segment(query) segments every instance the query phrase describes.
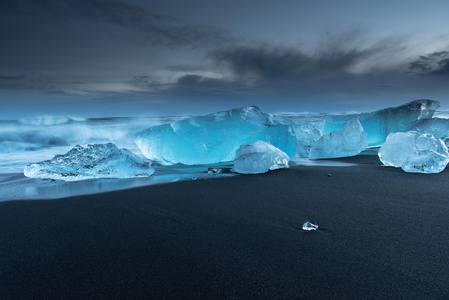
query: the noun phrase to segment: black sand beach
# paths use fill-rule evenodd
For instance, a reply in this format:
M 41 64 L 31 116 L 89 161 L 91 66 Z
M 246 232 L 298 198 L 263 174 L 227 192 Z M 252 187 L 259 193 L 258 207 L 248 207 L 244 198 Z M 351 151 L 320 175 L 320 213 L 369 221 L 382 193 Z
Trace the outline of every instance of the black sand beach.
M 359 156 L 341 161 L 361 163 L 352 167 L 300 166 L 259 175 L 247 175 L 209 180 L 188 181 L 151 186 L 115 192 L 54 200 L 12 201 L 0 203 L 0 299 L 165 299 L 169 298 L 206 299 L 449 299 L 449 198 L 447 190 L 449 183 L 449 169 L 437 175 L 408 174 L 399 169 L 383 167 L 376 156 Z M 317 232 L 303 232 L 300 227 L 307 220 L 316 221 L 320 227 Z

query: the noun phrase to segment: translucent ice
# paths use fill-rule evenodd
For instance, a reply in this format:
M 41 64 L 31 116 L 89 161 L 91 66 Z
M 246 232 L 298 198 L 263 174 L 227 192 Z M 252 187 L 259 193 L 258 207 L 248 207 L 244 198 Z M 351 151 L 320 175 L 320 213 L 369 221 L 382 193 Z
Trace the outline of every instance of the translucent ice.
M 295 157 L 302 158 L 308 157 L 311 149 L 314 144 L 319 140 L 322 135 L 323 130 L 324 122 L 309 122 L 311 123 L 295 124 L 292 126 L 294 130 L 297 141 L 297 149 Z
M 312 147 L 308 156 L 313 159 L 346 157 L 354 156 L 366 149 L 368 145 L 367 140 L 367 135 L 358 119 L 353 119 L 344 127 L 340 130 L 327 133 L 320 137 L 316 143 Z
M 287 125 L 291 125 L 295 134 L 297 143 L 297 147 L 296 152 L 294 158 L 304 158 L 308 157 L 312 145 L 320 138 L 323 133 L 324 125 L 324 120 L 322 115 L 316 115 L 300 113 L 301 114 L 282 114 L 272 117 L 274 118 L 278 118 L 279 122 Z
M 152 127 L 140 132 L 135 135 L 135 141 L 143 154 L 150 159 L 172 164 L 178 163 L 189 164 L 203 164 L 234 160 L 237 148 L 241 145 L 260 140 L 268 142 L 285 152 L 288 156 L 293 156 L 296 151 L 296 141 L 294 132 L 291 126 L 282 122 L 278 118 L 274 118 L 270 115 L 264 113 L 254 106 L 229 110 L 208 115 L 189 118 L 171 124 Z
M 407 132 L 399 132 L 391 133 L 379 150 L 378 154 L 380 159 L 384 165 L 396 167 L 401 167 L 405 172 L 422 173 L 438 173 L 444 170 L 449 161 L 449 155 L 448 150 L 444 143 L 430 134 L 424 134 L 414 131 Z
M 151 175 L 155 171 L 151 167 L 140 158 L 131 152 L 125 149 L 119 149 L 112 143 L 100 144 L 89 145 L 85 148 L 81 146 L 77 145 L 67 153 L 63 155 L 56 155 L 53 159 L 27 165 L 24 170 L 25 176 L 34 178 L 49 179 L 55 179 L 68 181 L 72 181 L 99 178 L 119 178 L 146 177 Z
M 217 168 L 209 167 L 207 172 L 211 174 L 218 174 L 223 173 L 223 169 L 219 168 Z
M 234 170 L 239 173 L 246 174 L 258 174 L 281 168 L 287 168 L 289 167 L 288 163 L 290 159 L 288 155 L 272 145 L 263 141 L 257 141 L 240 146 L 236 153 L 236 158 L 234 161 Z
M 423 133 L 427 133 L 431 134 L 437 138 L 441 138 L 447 146 L 449 143 L 449 119 L 437 118 L 432 118 L 430 119 L 426 119 L 420 120 L 415 122 L 409 131 L 417 131 Z
M 302 229 L 305 231 L 309 231 L 316 230 L 318 229 L 318 225 L 315 223 L 308 221 L 303 224 Z
M 397 107 L 383 109 L 369 113 L 342 115 L 332 115 L 326 116 L 324 132 L 327 133 L 332 131 L 339 130 L 343 127 L 351 120 L 355 118 L 359 119 L 366 133 L 369 146 L 380 146 L 391 132 L 400 131 L 407 131 L 414 122 L 418 120 L 427 119 L 431 118 L 436 110 L 440 105 L 438 101 L 423 99 L 420 100 L 416 100 Z

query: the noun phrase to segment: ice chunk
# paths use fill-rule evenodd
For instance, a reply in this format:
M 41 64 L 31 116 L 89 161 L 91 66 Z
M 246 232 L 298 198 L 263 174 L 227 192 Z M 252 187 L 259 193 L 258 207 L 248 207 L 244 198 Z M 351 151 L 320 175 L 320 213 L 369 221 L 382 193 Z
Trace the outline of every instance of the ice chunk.
M 67 153 L 63 155 L 56 155 L 53 159 L 27 165 L 24 170 L 24 175 L 28 177 L 46 179 L 55 179 L 68 181 L 72 181 L 99 178 L 119 178 L 146 177 L 151 175 L 155 171 L 151 167 L 135 154 L 125 149 L 119 149 L 112 143 L 100 144 L 89 145 L 85 148 L 79 145 L 76 146 Z
M 345 126 L 349 121 L 355 118 L 359 119 L 359 120 L 367 134 L 368 146 L 378 146 L 382 145 L 386 138 L 391 132 L 402 131 L 407 131 L 414 121 L 425 119 L 428 119 L 432 117 L 435 111 L 440 105 L 438 101 L 423 99 L 420 100 L 416 100 L 400 106 L 391 108 L 384 109 L 369 113 L 342 115 L 330 115 L 325 117 L 325 124 L 324 133 L 339 130 Z
M 179 163 L 188 164 L 208 164 L 234 160 L 236 151 L 241 145 L 260 140 L 268 142 L 285 152 L 288 156 L 293 156 L 296 151 L 296 141 L 294 132 L 291 126 L 283 123 L 278 119 L 264 113 L 254 106 L 229 110 L 208 115 L 189 118 L 171 124 L 152 127 L 140 132 L 135 135 L 135 142 L 146 157 L 171 164 Z
M 354 156 L 366 149 L 368 145 L 367 140 L 367 135 L 358 119 L 353 119 L 344 127 L 340 130 L 331 132 L 323 135 L 319 139 L 312 147 L 308 156 L 313 159 L 332 158 Z
M 239 173 L 246 174 L 258 174 L 281 168 L 287 168 L 289 167 L 288 163 L 290 159 L 288 155 L 272 145 L 263 141 L 257 141 L 240 146 L 236 153 L 236 158 L 234 161 L 234 170 Z
M 217 168 L 209 167 L 207 172 L 211 174 L 218 174 L 223 173 L 223 169 L 219 168 Z
M 323 133 L 324 122 L 313 122 L 309 123 L 296 124 L 292 126 L 294 130 L 297 142 L 297 148 L 296 152 L 295 157 L 300 158 L 304 158 L 308 157 L 311 149 L 314 144 L 319 140 Z
M 433 118 L 429 119 L 425 119 L 417 121 L 412 126 L 409 131 L 417 131 L 423 133 L 427 133 L 431 134 L 435 137 L 444 139 L 449 136 L 449 119 L 437 118 Z
M 318 225 L 315 223 L 308 221 L 303 224 L 302 229 L 305 231 L 309 231 L 316 230 L 318 229 Z
M 384 165 L 396 167 L 401 167 L 405 172 L 422 173 L 438 173 L 444 170 L 449 161 L 449 155 L 448 150 L 444 143 L 430 134 L 424 134 L 414 131 L 407 132 L 399 132 L 391 133 L 379 150 L 378 154 L 380 159 Z
M 296 138 L 297 143 L 297 147 L 296 152 L 294 158 L 308 158 L 310 150 L 313 144 L 322 136 L 324 128 L 324 119 L 323 115 L 317 115 L 300 113 L 301 114 L 282 114 L 275 116 L 279 118 L 279 122 L 286 124 L 291 125 L 294 131 Z

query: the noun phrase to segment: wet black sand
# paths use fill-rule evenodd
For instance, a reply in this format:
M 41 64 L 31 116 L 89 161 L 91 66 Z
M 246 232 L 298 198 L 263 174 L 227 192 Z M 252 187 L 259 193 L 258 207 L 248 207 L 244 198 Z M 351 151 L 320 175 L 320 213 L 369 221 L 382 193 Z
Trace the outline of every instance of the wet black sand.
M 449 170 L 437 175 L 408 174 L 397 169 L 382 167 L 376 156 L 360 156 L 342 160 L 361 164 L 349 167 L 301 166 L 260 175 L 249 175 L 209 180 L 198 180 L 151 186 L 122 191 L 55 200 L 12 201 L 0 203 L 0 299 L 158 299 L 175 298 L 198 299 L 294 299 L 449 299 Z M 315 232 L 302 232 L 301 225 L 308 220 L 316 221 L 321 228 Z

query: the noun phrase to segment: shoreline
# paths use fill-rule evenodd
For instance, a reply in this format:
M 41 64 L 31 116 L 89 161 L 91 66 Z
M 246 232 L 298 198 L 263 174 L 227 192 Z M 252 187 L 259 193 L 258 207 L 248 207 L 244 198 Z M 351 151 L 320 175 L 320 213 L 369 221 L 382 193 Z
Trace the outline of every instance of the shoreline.
M 214 179 L 222 177 L 238 176 L 242 174 L 232 172 L 233 162 L 223 162 L 219 163 L 204 165 L 185 165 L 151 166 L 155 169 L 155 174 L 148 177 L 120 178 L 103 178 L 74 181 L 69 181 L 49 179 L 41 179 L 25 177 L 23 173 L 7 173 L 0 174 L 0 202 L 15 200 L 36 200 L 61 199 L 76 196 L 81 196 L 105 193 L 153 185 L 171 183 L 180 181 L 193 180 Z M 325 159 L 321 160 L 299 159 L 290 161 L 291 167 L 304 166 L 354 166 L 357 164 L 350 161 L 346 162 L 343 158 L 339 159 Z M 209 169 L 223 169 L 223 173 L 209 173 Z M 351 161 L 356 161 L 355 156 Z
M 0 299 L 29 298 L 202 298 L 299 298 L 303 299 L 330 298 L 358 299 L 363 298 L 447 298 L 449 294 L 449 276 L 444 262 L 449 254 L 449 224 L 447 220 L 449 207 L 444 187 L 449 179 L 449 169 L 437 174 L 412 174 L 390 167 L 383 167 L 375 156 L 358 156 L 337 161 L 359 164 L 351 167 L 315 166 L 297 166 L 260 175 L 243 175 L 232 177 L 170 183 L 92 195 L 78 196 L 55 200 L 6 201 L 0 203 L 0 254 L 2 267 L 0 274 Z M 300 229 L 305 221 L 317 222 L 320 228 L 315 232 L 305 232 Z

